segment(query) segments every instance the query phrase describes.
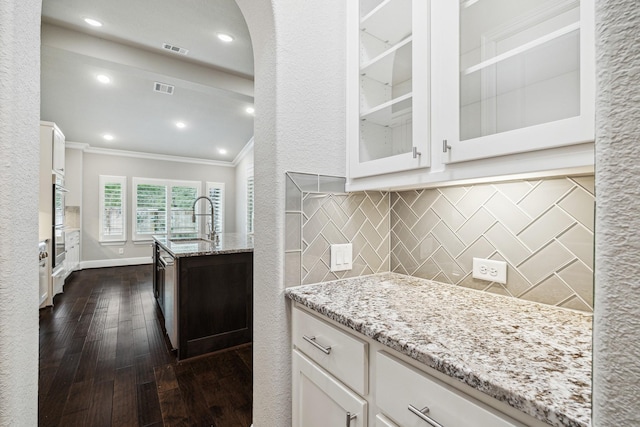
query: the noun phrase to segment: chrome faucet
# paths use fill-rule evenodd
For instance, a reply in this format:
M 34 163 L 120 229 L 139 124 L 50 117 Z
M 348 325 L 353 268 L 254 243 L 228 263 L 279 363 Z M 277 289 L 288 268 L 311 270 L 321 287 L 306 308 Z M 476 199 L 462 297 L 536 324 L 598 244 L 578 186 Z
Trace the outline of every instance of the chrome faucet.
M 210 215 L 211 219 L 209 224 L 209 228 L 207 236 L 209 240 L 216 242 L 218 237 L 214 227 L 214 218 L 215 220 L 214 211 L 214 203 L 209 197 L 205 196 L 200 196 L 194 200 L 192 208 L 193 212 L 192 217 L 192 222 L 196 222 L 196 216 L 205 215 Z M 210 205 L 210 214 L 196 214 L 195 208 L 197 202 L 201 199 L 205 199 L 209 201 Z

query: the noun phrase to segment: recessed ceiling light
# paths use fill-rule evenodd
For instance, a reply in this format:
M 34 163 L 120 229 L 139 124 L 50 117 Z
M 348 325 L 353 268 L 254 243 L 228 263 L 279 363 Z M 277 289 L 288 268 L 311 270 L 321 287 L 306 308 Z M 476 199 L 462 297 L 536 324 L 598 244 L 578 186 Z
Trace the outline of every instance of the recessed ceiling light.
M 100 27 L 103 25 L 102 22 L 96 20 L 91 18 L 85 18 L 84 21 L 88 24 L 94 27 Z
M 183 122 L 176 122 L 176 126 L 181 129 L 186 127 L 186 124 Z
M 228 34 L 224 33 L 217 33 L 217 37 L 222 41 L 226 42 L 230 42 L 234 40 L 234 37 Z
M 107 84 L 111 82 L 111 78 L 105 75 L 98 75 L 96 78 L 100 83 Z
M 108 141 L 112 141 L 114 138 L 114 136 L 110 134 L 105 134 L 104 133 L 103 138 Z
M 255 112 L 255 108 L 250 106 L 251 107 L 248 107 L 244 110 L 249 114 L 253 114 Z
M 217 150 L 219 151 L 218 152 L 223 155 L 226 154 L 227 154 L 227 150 L 222 148 Z

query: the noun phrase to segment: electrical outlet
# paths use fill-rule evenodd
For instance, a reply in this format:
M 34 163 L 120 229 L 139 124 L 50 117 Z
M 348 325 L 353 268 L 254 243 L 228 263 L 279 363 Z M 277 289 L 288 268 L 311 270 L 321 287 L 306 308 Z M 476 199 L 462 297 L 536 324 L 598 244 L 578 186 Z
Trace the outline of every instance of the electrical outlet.
M 119 248 L 118 251 L 119 255 L 123 255 L 124 253 L 124 248 Z
M 346 244 L 332 244 L 330 247 L 330 271 L 343 271 L 352 269 L 352 243 Z
M 490 260 L 488 259 L 473 258 L 473 269 L 472 276 L 478 279 L 505 284 L 507 279 L 507 263 L 503 261 Z

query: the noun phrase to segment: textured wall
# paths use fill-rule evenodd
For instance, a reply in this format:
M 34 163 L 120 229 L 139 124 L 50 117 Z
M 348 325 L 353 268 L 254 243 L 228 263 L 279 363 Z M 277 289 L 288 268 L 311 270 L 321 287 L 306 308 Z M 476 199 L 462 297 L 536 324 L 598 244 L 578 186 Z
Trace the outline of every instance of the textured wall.
M 392 193 L 391 222 L 392 271 L 438 281 L 573 309 L 591 311 L 593 306 L 594 176 L 584 176 L 481 184 Z M 507 285 L 471 278 L 473 257 L 507 261 Z
M 284 230 L 285 170 L 322 171 L 327 174 L 345 176 L 345 102 L 344 27 L 345 5 L 341 0 L 312 1 L 286 0 L 237 0 L 250 30 L 254 52 L 256 117 L 254 122 L 255 140 L 255 192 L 254 309 L 254 384 L 253 418 L 255 427 L 287 426 L 291 424 L 291 353 L 287 304 L 284 294 Z
M 596 186 L 598 190 L 596 210 L 596 281 L 594 327 L 593 426 L 640 426 L 640 287 L 638 283 L 640 276 L 640 47 L 640 9 L 637 0 L 604 0 L 596 2 L 597 82 Z
M 0 362 L 0 426 L 37 426 L 38 346 L 38 273 L 37 268 L 39 157 L 39 32 L 41 4 L 39 0 L 1 0 L 0 5 L 0 43 L 3 47 L 0 51 L 0 166 L 0 201 L 0 239 L 3 243 L 0 247 Z

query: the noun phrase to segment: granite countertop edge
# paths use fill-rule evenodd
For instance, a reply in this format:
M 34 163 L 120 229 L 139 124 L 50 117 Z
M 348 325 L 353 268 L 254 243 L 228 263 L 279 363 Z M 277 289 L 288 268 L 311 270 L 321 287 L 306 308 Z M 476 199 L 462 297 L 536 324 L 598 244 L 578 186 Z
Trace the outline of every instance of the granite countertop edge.
M 375 322 L 368 322 L 366 317 L 360 318 L 352 317 L 330 307 L 331 302 L 319 302 L 313 301 L 297 291 L 310 287 L 331 286 L 338 284 L 347 285 L 357 283 L 363 280 L 375 281 L 381 279 L 402 281 L 409 276 L 392 273 L 380 273 L 372 275 L 310 285 L 303 285 L 286 289 L 285 293 L 288 298 L 345 326 L 440 372 L 464 383 L 473 388 L 486 394 L 544 422 L 557 426 L 568 427 L 590 427 L 590 422 L 579 417 L 573 417 L 560 407 L 548 404 L 528 398 L 512 388 L 505 386 L 493 380 L 486 375 L 462 363 L 453 363 L 445 357 L 439 357 L 437 353 L 425 350 L 425 346 L 407 339 L 403 339 L 400 334 L 376 326 Z M 412 282 L 436 283 L 445 286 L 454 286 L 411 277 Z M 500 295 L 488 294 L 490 298 L 507 298 Z M 480 291 L 470 289 L 463 289 L 472 293 Z M 524 302 L 532 305 L 537 303 Z
M 239 233 L 224 233 L 219 236 L 219 243 L 215 244 L 211 242 L 203 241 L 199 243 L 171 241 L 165 236 L 153 236 L 153 240 L 175 258 L 181 258 L 214 255 L 221 255 L 239 253 L 253 253 L 253 241 L 252 237 Z

